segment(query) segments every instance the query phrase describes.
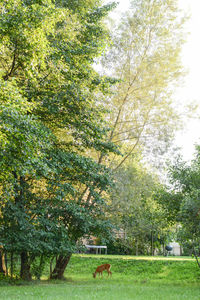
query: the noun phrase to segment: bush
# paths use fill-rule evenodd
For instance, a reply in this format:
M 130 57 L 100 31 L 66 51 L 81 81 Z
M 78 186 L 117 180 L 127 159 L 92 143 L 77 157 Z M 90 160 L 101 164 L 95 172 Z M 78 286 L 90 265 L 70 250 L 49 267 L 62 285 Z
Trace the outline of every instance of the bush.
M 125 255 L 131 255 L 135 254 L 134 251 L 133 247 L 129 246 L 126 241 L 118 238 L 119 239 L 114 240 L 107 244 L 108 254 L 112 254 Z

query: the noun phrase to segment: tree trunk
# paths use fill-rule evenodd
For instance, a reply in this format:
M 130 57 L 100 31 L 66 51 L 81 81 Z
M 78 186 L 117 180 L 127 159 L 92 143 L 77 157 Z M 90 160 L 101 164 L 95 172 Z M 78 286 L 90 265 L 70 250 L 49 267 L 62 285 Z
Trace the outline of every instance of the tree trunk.
M 10 257 L 10 262 L 11 260 L 10 266 L 10 270 L 11 280 L 13 277 L 13 270 L 14 264 L 14 260 L 13 255 L 14 257 L 13 252 L 11 252 Z
M 7 277 L 8 275 L 8 262 L 7 255 L 6 251 L 4 255 L 5 265 L 5 271 Z
M 162 247 L 163 245 L 163 256 L 165 256 L 165 244 L 163 243 Z
M 42 254 L 40 257 L 40 263 L 38 267 L 38 270 L 36 276 L 39 281 L 40 279 L 40 278 L 44 269 L 45 263 L 45 256 Z
M 53 271 L 50 276 L 50 279 L 63 279 L 64 277 L 64 272 L 70 260 L 71 256 L 71 254 L 70 254 L 66 256 L 59 255 L 58 260 L 57 258 L 56 264 Z
M 193 246 L 193 253 L 195 257 L 198 267 L 200 268 L 200 263 L 198 258 L 198 254 L 196 252 L 194 245 Z
M 30 271 L 30 265 L 29 258 L 27 252 L 22 252 L 21 255 L 21 263 L 20 278 L 24 280 L 30 281 L 32 279 Z
M 138 239 L 136 239 L 136 256 L 138 256 Z
M 50 279 L 52 275 L 52 267 L 55 256 L 53 256 L 50 261 L 50 277 L 49 275 Z
M 24 210 L 24 205 L 23 201 L 24 191 L 24 185 L 25 181 L 23 176 L 18 176 L 16 172 L 14 170 L 13 174 L 16 181 L 15 188 L 14 186 L 15 192 L 15 204 L 19 204 L 23 212 Z M 25 250 L 21 252 L 21 262 L 20 277 L 21 279 L 26 280 L 28 281 L 32 279 L 31 277 L 30 268 L 30 263 L 28 254 Z
M 5 272 L 6 274 L 5 269 L 4 256 L 2 252 L 0 250 L 0 275 L 1 275 L 5 276 Z
M 154 241 L 153 230 L 151 233 L 151 255 L 154 256 L 154 244 L 153 246 Z

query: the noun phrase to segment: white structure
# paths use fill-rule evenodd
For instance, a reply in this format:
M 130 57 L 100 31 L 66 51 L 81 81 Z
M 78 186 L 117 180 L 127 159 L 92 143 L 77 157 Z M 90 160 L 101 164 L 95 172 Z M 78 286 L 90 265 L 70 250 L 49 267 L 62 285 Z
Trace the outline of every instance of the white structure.
M 172 242 L 168 244 L 172 247 L 172 249 L 169 253 L 172 255 L 179 256 L 181 255 L 181 248 L 179 244 L 180 243 L 175 242 Z
M 103 246 L 89 245 L 85 245 L 86 248 L 90 249 L 94 248 L 92 249 L 96 249 L 96 254 L 101 254 L 101 249 L 105 249 L 105 254 L 107 254 L 107 246 Z

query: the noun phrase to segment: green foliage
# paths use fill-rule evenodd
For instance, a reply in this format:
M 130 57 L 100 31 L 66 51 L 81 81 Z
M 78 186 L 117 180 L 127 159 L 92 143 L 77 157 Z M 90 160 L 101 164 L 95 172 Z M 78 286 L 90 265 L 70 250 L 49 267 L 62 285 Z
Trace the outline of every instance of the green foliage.
M 21 254 L 21 278 L 31 278 L 30 264 L 35 274 L 41 275 L 43 263 L 35 267 L 34 262 L 37 257 L 69 254 L 75 252 L 77 240 L 89 234 L 98 235 L 107 235 L 111 230 L 111 225 L 105 218 L 104 212 L 106 206 L 103 194 L 112 183 L 110 172 L 104 165 L 98 164 L 91 157 L 89 151 L 96 151 L 104 153 L 117 152 L 116 148 L 111 142 L 107 142 L 108 127 L 104 120 L 105 108 L 99 103 L 107 94 L 112 80 L 100 76 L 93 68 L 94 61 L 103 52 L 108 40 L 108 33 L 103 23 L 103 19 L 114 4 L 100 7 L 100 1 L 91 0 L 86 2 L 39 0 L 14 0 L 12 1 L 0 1 L 0 45 L 1 49 L 0 80 L 1 89 L 0 94 L 0 163 L 1 167 L 0 184 L 0 229 L 1 243 L 4 251 Z
M 165 212 L 165 216 L 168 222 L 172 224 L 177 223 L 175 222 L 179 221 L 179 215 L 180 207 L 182 200 L 182 194 L 181 192 L 169 191 L 162 187 L 163 188 L 158 188 L 154 195 L 155 200 L 162 206 Z
M 199 190 L 200 177 L 199 160 L 200 154 L 199 150 L 199 146 L 197 146 L 196 151 L 196 155 L 193 161 L 189 164 L 186 163 L 179 158 L 177 158 L 176 162 L 169 168 L 169 172 L 170 180 L 172 186 L 164 191 L 161 191 L 158 198 L 160 203 L 164 206 L 168 215 L 168 219 L 172 221 L 178 222 L 181 224 L 178 237 L 181 243 L 186 246 L 187 249 L 190 248 L 190 252 L 193 252 L 196 257 L 199 266 L 198 258 L 199 254 L 200 220 L 200 203 L 199 199 L 200 195 Z
M 154 201 L 154 192 L 158 186 L 158 180 L 154 174 L 151 174 L 149 169 L 140 163 L 138 159 L 129 159 L 124 163 L 123 167 L 119 168 L 115 175 L 115 186 L 111 194 L 110 214 L 113 221 L 118 227 L 117 235 L 120 237 L 119 242 L 116 241 L 116 248 L 120 248 L 120 244 L 127 248 L 128 254 L 148 254 L 153 253 L 155 248 L 162 251 L 161 247 L 165 242 L 168 232 L 168 226 L 164 211 L 160 205 Z M 123 252 L 126 253 L 125 247 Z
M 128 245 L 126 240 L 121 239 L 117 238 L 116 240 L 110 241 L 111 242 L 107 243 L 108 251 L 109 254 L 122 255 L 131 255 L 135 254 L 135 250 L 133 246 L 130 246 Z

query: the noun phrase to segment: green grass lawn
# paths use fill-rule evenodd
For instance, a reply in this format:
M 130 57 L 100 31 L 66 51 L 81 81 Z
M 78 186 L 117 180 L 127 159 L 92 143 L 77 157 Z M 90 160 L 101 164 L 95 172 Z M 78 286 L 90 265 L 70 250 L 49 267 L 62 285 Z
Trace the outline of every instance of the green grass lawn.
M 33 282 L 25 284 L 19 283 L 15 285 L 10 285 L 3 283 L 0 286 L 0 299 L 13 300 L 17 299 L 24 300 L 34 299 L 45 300 L 60 300 L 67 299 L 71 300 L 75 299 L 79 300 L 108 299 L 123 300 L 136 299 L 141 300 L 174 299 L 172 300 L 181 299 L 196 299 L 200 300 L 200 271 L 193 259 L 168 257 L 170 258 L 157 257 L 153 258 L 147 257 L 96 255 L 74 255 L 71 260 L 65 275 L 67 280 L 59 282 L 58 281 L 52 282 L 47 281 L 45 276 L 41 282 Z M 97 277 L 95 280 L 92 275 L 98 265 L 109 262 L 112 266 L 112 278 L 108 278 L 105 272 L 103 278 Z

